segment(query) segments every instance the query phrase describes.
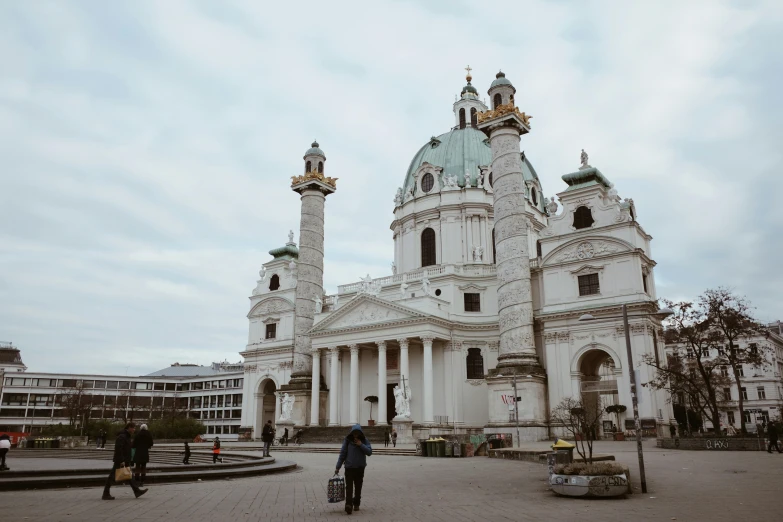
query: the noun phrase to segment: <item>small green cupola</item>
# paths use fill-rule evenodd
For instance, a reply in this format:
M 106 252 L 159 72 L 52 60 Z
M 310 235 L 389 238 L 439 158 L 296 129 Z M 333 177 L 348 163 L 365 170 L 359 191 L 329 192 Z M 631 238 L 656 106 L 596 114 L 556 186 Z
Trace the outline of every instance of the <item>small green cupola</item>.
M 507 79 L 502 71 L 500 71 L 496 74 L 496 78 L 492 83 L 488 91 L 488 95 L 490 96 L 492 109 L 495 109 L 499 106 L 508 104 L 514 102 L 514 96 L 516 90 L 512 83 Z
M 477 124 L 477 114 L 486 110 L 486 107 L 479 98 L 477 89 L 471 84 L 472 78 L 470 71 L 472 70 L 469 66 L 465 68 L 467 72 L 466 79 L 466 84 L 462 89 L 460 95 L 454 104 L 453 108 L 456 119 L 456 128 L 463 129 L 469 126 L 475 128 Z
M 320 149 L 318 141 L 313 141 L 310 149 L 307 150 L 303 158 L 305 162 L 305 173 L 310 172 L 317 172 L 323 175 L 324 171 L 324 165 L 326 158 L 322 149 Z

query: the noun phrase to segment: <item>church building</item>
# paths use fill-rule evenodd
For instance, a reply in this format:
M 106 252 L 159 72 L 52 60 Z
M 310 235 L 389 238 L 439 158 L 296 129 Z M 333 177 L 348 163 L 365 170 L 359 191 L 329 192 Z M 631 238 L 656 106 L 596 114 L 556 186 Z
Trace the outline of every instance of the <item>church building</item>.
M 607 404 L 626 405 L 627 413 L 606 420 L 622 423 L 632 415 L 629 371 L 635 371 L 638 384 L 651 379 L 651 370 L 641 363 L 644 354 L 665 358 L 663 333 L 657 310 L 651 237 L 642 227 L 632 198 L 622 199 L 606 175 L 590 164 L 583 150 L 579 167 L 561 177 L 564 183 L 556 197 L 548 198 L 532 163 L 536 154 L 522 152 L 520 142 L 531 129 L 531 117 L 516 107 L 514 85 L 500 71 L 488 89 L 490 108 L 482 102 L 470 76 L 453 106 L 453 126 L 431 138 L 416 151 L 389 206 L 394 255 L 390 275 L 342 284 L 335 295 L 323 295 L 324 218 L 329 212 L 327 197 L 337 190 L 337 179 L 326 176 L 326 155 L 316 142 L 305 152 L 302 175 L 292 177 L 292 189 L 301 195 L 299 245 L 291 232 L 286 244 L 271 251 L 250 298 L 248 343 L 244 351 L 243 429 L 257 438 L 268 419 L 280 426 L 317 427 L 375 423 L 395 426 L 404 441 L 425 437 L 432 433 L 514 433 L 518 422 L 521 440 L 544 440 L 558 433 L 548 420 L 548 412 L 566 397 L 599 397 Z M 662 434 L 671 419 L 665 395 L 642 386 L 638 396 L 640 418 Z M 627 305 L 633 365 L 628 364 L 621 306 Z

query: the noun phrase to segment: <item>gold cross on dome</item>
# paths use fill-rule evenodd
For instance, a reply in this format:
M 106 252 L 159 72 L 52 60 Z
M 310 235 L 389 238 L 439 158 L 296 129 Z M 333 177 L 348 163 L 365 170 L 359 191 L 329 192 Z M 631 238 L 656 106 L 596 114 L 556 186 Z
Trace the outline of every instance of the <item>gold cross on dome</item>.
M 467 72 L 467 76 L 470 77 L 471 75 L 472 68 L 468 65 L 465 69 Z

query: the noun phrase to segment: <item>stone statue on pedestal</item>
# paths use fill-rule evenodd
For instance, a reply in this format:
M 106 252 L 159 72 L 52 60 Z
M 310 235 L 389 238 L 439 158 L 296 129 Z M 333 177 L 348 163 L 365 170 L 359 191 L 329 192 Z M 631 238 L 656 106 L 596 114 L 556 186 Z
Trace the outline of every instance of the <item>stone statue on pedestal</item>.
M 395 409 L 397 413 L 397 418 L 410 418 L 411 414 L 410 409 L 410 397 L 409 393 L 406 393 L 410 388 L 406 386 L 408 390 L 404 391 L 400 385 L 394 387 L 393 391 L 395 399 Z
M 290 421 L 293 413 L 293 408 L 295 400 L 295 396 L 287 394 L 286 392 L 281 400 L 281 410 L 280 421 Z

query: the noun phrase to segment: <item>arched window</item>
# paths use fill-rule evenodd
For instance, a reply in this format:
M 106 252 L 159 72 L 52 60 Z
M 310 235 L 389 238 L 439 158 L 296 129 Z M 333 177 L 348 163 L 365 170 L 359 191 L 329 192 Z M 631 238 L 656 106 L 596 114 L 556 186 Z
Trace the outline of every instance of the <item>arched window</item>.
M 500 93 L 496 93 L 494 96 L 493 101 L 493 109 L 495 109 L 500 105 L 502 104 L 502 98 Z
M 421 239 L 421 253 L 422 267 L 430 266 L 436 264 L 436 238 L 434 230 L 431 228 L 427 228 L 422 232 Z
M 423 177 L 421 183 L 422 190 L 426 193 L 433 189 L 434 183 L 434 176 L 430 173 L 426 173 Z
M 311 170 L 311 161 L 307 161 L 305 167 L 305 172 L 310 172 Z
M 270 281 L 269 290 L 271 291 L 278 290 L 280 287 L 280 281 L 279 276 L 276 274 L 271 277 Z
M 480 348 L 470 348 L 466 359 L 467 379 L 483 379 L 485 378 L 482 354 Z
M 493 263 L 497 265 L 496 256 L 495 233 L 495 229 L 493 227 L 492 232 L 492 249 Z
M 493 187 L 493 173 L 490 173 L 489 176 L 489 186 L 492 187 Z
M 477 126 L 477 112 L 476 108 L 471 108 L 471 126 L 474 128 L 478 127 Z
M 533 186 L 533 188 L 531 188 L 531 198 L 533 205 L 537 207 L 538 205 L 538 199 L 536 190 Z
M 323 162 L 321 161 L 319 161 L 318 166 L 318 173 L 323 173 Z
M 594 222 L 590 209 L 586 206 L 579 206 L 574 213 L 574 217 L 573 226 L 576 229 L 582 229 L 591 227 Z
M 541 242 L 542 241 L 538 240 L 536 242 L 536 249 L 537 257 L 540 258 L 542 257 L 542 247 Z
M 462 108 L 459 111 L 459 128 L 463 130 L 466 126 L 466 117 L 465 110 L 466 109 Z

